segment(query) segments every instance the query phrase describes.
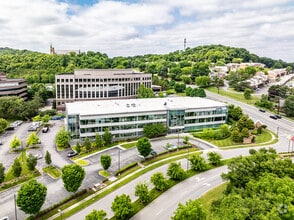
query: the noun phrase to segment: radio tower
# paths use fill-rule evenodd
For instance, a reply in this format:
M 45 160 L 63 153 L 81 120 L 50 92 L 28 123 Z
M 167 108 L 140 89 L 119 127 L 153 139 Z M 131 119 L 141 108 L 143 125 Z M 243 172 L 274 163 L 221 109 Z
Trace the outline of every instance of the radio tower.
M 186 38 L 184 38 L 184 52 L 186 49 Z

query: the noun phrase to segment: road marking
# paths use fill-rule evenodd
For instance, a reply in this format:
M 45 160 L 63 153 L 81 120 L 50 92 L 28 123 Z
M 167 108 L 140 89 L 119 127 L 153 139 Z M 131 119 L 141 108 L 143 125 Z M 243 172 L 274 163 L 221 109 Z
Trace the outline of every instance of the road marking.
M 159 215 L 164 209 L 162 209 L 155 215 Z
M 196 177 L 195 179 L 198 183 L 199 182 L 204 179 L 203 177 L 199 178 L 200 177 Z
M 207 183 L 202 184 L 205 186 L 211 186 L 211 184 Z

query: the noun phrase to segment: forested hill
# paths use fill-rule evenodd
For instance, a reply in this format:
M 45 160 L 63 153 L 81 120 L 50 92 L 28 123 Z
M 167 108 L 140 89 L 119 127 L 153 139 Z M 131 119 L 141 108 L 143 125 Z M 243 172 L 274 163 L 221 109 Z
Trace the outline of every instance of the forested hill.
M 90 51 L 77 54 L 73 52 L 66 55 L 53 55 L 25 50 L 18 50 L 7 48 L 0 48 L 0 72 L 8 73 L 8 77 L 13 78 L 22 77 L 27 79 L 28 83 L 33 83 L 37 82 L 46 83 L 50 82 L 53 83 L 55 74 L 67 72 L 72 73 L 74 69 L 81 68 L 95 68 L 99 69 L 106 68 L 136 68 L 143 72 L 156 73 L 160 75 L 165 76 L 171 68 L 178 68 L 182 70 L 186 67 L 206 65 L 213 63 L 220 65 L 231 62 L 263 62 L 267 67 L 282 68 L 290 65 L 294 70 L 294 63 L 289 64 L 280 60 L 274 60 L 270 58 L 263 57 L 259 57 L 242 48 L 236 48 L 219 45 L 211 45 L 207 46 L 200 46 L 193 48 L 188 48 L 184 51 L 177 51 L 166 54 L 152 54 L 129 57 L 119 57 L 109 58 L 106 54 Z

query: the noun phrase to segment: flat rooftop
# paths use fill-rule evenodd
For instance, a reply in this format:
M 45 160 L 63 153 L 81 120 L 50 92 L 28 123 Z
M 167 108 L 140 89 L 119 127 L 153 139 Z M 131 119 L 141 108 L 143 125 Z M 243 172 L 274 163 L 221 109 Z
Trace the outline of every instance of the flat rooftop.
M 73 115 L 81 115 L 79 116 L 88 115 L 101 115 L 112 114 L 142 112 L 152 112 L 169 110 L 186 109 L 196 109 L 211 108 L 228 106 L 224 103 L 208 99 L 197 97 L 167 97 L 165 98 L 158 98 L 136 99 L 107 100 L 86 101 L 82 101 L 70 103 L 66 103 L 66 110 L 68 114 Z

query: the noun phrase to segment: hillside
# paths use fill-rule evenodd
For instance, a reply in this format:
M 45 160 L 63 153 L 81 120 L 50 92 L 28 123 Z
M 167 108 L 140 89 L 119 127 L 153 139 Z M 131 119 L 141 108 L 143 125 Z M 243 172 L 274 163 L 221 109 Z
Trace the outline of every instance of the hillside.
M 280 60 L 274 60 L 270 58 L 263 57 L 259 57 L 243 48 L 237 48 L 219 45 L 210 45 L 206 46 L 200 46 L 193 48 L 188 48 L 184 51 L 177 51 L 166 54 L 151 54 L 129 57 L 119 57 L 109 58 L 106 54 L 90 51 L 79 54 L 71 53 L 67 55 L 53 55 L 25 50 L 19 50 L 8 48 L 0 48 L 0 72 L 8 73 L 8 77 L 13 78 L 22 77 L 27 79 L 28 83 L 53 83 L 55 74 L 67 72 L 72 73 L 74 69 L 79 68 L 136 68 L 141 71 L 156 74 L 165 77 L 172 69 L 175 74 L 191 70 L 193 66 L 194 70 L 202 66 L 207 66 L 213 63 L 220 65 L 238 60 L 244 62 L 263 62 L 268 68 L 280 68 L 288 66 L 294 67 L 294 63 L 289 64 Z

